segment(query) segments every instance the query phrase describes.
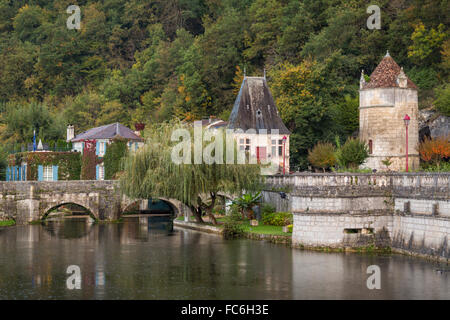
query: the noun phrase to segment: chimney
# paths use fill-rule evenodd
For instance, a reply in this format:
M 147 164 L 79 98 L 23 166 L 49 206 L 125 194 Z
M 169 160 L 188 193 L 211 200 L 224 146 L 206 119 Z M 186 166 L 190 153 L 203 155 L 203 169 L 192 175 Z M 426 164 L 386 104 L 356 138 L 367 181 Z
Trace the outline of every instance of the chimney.
M 74 132 L 74 126 L 72 125 L 68 125 L 67 128 L 67 137 L 66 142 L 69 142 L 71 140 L 75 137 Z

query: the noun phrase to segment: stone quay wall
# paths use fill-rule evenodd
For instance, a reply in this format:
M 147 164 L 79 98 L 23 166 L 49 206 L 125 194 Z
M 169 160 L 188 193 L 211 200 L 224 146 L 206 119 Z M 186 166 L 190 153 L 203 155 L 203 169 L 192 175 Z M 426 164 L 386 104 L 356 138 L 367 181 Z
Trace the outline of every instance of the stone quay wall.
M 289 211 L 294 213 L 293 245 L 311 247 L 329 247 L 336 248 L 373 246 L 380 247 L 390 247 L 395 250 L 445 259 L 450 259 L 449 237 L 450 231 L 450 173 L 397 173 L 375 174 L 314 174 L 303 173 L 285 176 L 269 176 L 266 180 L 266 187 L 263 193 L 264 201 L 272 204 L 280 211 Z

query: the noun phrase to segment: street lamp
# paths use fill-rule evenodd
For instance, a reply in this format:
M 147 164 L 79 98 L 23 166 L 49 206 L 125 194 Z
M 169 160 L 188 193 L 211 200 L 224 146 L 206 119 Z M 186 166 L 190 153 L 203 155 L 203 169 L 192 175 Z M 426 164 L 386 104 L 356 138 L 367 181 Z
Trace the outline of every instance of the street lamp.
M 406 131 L 406 172 L 408 172 L 408 128 L 410 120 L 410 117 L 406 114 L 403 120 L 404 120 Z
M 285 175 L 285 151 L 287 138 L 285 135 L 282 139 L 283 145 L 283 175 Z

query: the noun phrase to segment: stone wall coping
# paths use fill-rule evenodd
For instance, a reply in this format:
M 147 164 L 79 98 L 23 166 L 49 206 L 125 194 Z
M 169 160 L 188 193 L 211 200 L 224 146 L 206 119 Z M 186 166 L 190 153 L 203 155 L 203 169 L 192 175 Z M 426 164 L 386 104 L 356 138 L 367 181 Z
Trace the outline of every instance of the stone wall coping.
M 394 172 L 360 173 L 354 173 L 350 172 L 346 173 L 324 173 L 302 172 L 295 172 L 295 173 L 283 175 L 284 174 L 270 175 L 265 176 L 268 177 L 272 177 L 277 178 L 301 176 L 305 177 L 310 176 L 316 177 L 319 176 L 327 177 L 344 176 L 362 176 L 367 177 L 371 176 L 380 177 L 387 176 L 400 177 L 429 176 L 433 177 L 437 176 L 441 176 L 450 177 L 450 172 L 407 172 L 409 173 L 403 172 Z

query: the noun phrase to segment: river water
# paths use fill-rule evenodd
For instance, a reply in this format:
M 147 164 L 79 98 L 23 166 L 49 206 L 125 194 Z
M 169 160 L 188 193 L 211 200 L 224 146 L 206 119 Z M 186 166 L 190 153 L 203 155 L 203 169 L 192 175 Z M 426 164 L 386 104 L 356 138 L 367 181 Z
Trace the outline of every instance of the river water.
M 434 299 L 450 299 L 450 266 L 429 262 L 421 259 L 398 255 L 378 255 L 310 252 L 260 241 L 244 240 L 225 240 L 218 236 L 175 228 L 172 232 L 167 224 L 129 218 L 122 224 L 90 224 L 84 220 L 70 219 L 43 224 L 0 228 L 0 299 Z M 381 289 L 368 290 L 366 282 L 369 276 L 366 268 L 371 265 L 380 266 Z M 78 266 L 81 271 L 81 289 L 69 289 L 67 285 L 68 274 L 66 269 L 72 265 Z

